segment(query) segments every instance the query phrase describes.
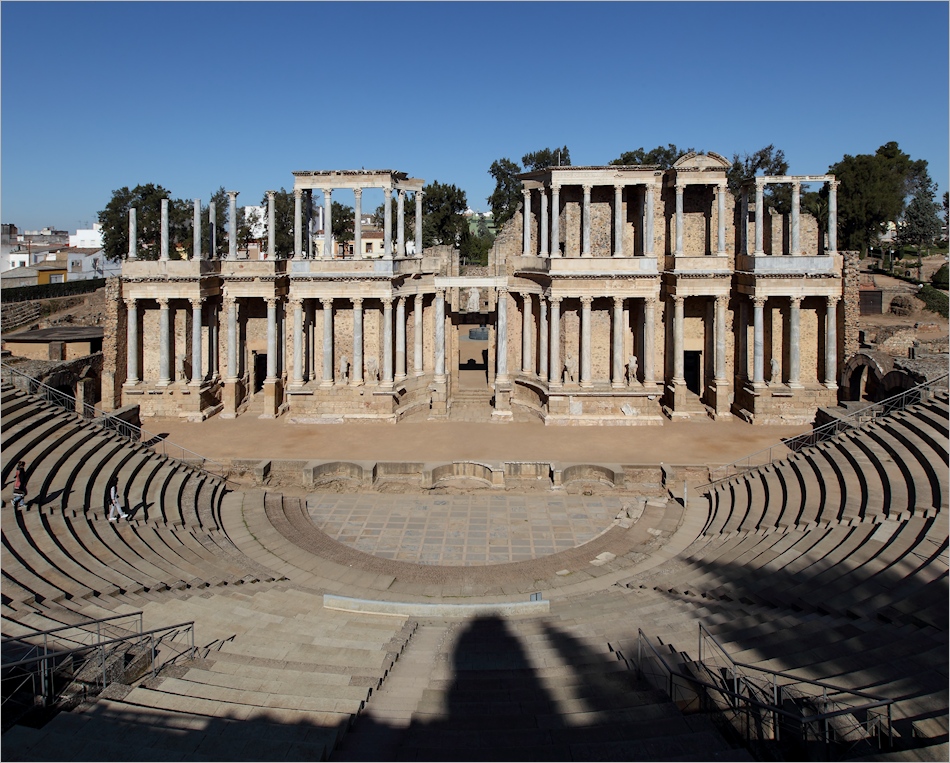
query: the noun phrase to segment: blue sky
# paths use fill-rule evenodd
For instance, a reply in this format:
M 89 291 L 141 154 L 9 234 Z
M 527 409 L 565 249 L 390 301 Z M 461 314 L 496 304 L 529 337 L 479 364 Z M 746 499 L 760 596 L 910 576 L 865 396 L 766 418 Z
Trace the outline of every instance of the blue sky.
M 494 159 L 567 144 L 574 164 L 605 164 L 627 150 L 670 143 L 732 155 L 772 144 L 784 150 L 793 174 L 820 174 L 845 154 L 869 153 L 891 140 L 914 158 L 926 158 L 941 195 L 948 187 L 948 3 L 252 3 L 44 3 L 4 1 L 0 7 L 2 38 L 0 215 L 25 230 L 48 225 L 74 230 L 94 221 L 116 188 L 151 182 L 163 185 L 176 197 L 205 199 L 220 186 L 240 191 L 239 203 L 257 204 L 267 188 L 291 188 L 293 169 L 397 169 L 423 179 L 455 184 L 466 191 L 470 207 L 484 211 L 494 184 L 487 170 Z M 364 196 L 364 209 L 378 203 Z

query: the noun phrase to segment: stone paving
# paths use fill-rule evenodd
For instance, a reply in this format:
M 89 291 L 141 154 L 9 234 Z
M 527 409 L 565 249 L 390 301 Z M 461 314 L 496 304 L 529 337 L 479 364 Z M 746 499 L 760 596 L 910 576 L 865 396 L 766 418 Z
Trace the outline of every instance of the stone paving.
M 432 565 L 480 565 L 529 560 L 579 546 L 607 530 L 624 505 L 634 499 L 619 496 L 454 495 L 311 494 L 307 499 L 308 511 L 316 526 L 333 538 L 351 547 L 381 558 Z

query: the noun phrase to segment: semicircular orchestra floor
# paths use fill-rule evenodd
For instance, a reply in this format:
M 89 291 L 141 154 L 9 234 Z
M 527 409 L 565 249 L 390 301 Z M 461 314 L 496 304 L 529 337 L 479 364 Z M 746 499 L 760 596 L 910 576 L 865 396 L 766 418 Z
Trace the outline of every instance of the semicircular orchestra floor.
M 308 513 L 317 527 L 331 537 L 351 547 L 381 558 L 430 565 L 471 566 L 530 560 L 583 545 L 607 530 L 625 505 L 632 505 L 636 500 L 628 496 L 526 495 L 498 494 L 437 495 L 425 494 L 321 494 L 307 496 Z

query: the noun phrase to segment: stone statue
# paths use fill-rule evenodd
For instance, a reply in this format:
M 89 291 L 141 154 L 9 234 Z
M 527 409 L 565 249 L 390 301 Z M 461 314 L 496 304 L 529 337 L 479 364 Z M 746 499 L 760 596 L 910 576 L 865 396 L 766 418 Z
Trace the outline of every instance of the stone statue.
M 379 378 L 379 366 L 376 356 L 368 356 L 365 363 L 368 379 L 374 382 L 378 382 Z
M 480 297 L 478 288 L 472 286 L 468 293 L 468 299 L 466 308 L 467 312 L 480 312 Z
M 638 361 L 637 356 L 631 355 L 628 360 L 626 377 L 627 385 L 630 386 L 637 382 Z
M 568 379 L 572 383 L 576 382 L 577 366 L 577 362 L 572 355 L 567 355 L 564 364 L 564 383 L 568 383 Z
M 779 362 L 774 356 L 770 362 L 771 375 L 770 382 L 771 385 L 776 385 L 781 383 Z
M 183 381 L 187 381 L 187 378 L 185 366 L 185 354 L 180 354 L 176 356 L 176 379 Z
M 346 355 L 342 355 L 339 361 L 339 369 L 340 381 L 342 384 L 346 384 L 348 380 L 349 360 Z

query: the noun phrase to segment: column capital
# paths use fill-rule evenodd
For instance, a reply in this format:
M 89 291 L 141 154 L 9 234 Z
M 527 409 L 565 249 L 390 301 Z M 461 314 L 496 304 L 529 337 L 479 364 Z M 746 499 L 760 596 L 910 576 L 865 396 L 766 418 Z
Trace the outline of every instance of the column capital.
M 531 189 L 526 187 L 521 188 L 522 195 L 526 197 L 530 197 L 531 193 Z
M 800 190 L 801 186 L 801 181 L 796 179 L 791 182 L 794 191 L 795 190 Z
M 238 191 L 226 191 L 227 195 L 233 200 L 236 200 L 237 195 L 238 196 L 240 192 Z
M 720 294 L 715 296 L 715 302 L 717 306 L 727 306 L 729 299 L 729 295 Z
M 436 287 L 435 292 L 436 296 L 444 299 L 446 291 L 445 287 Z
M 403 199 L 405 198 L 406 190 L 402 188 L 397 188 L 397 193 L 398 197 Z
M 288 303 L 294 310 L 302 308 L 303 302 L 303 298 L 298 296 L 293 296 L 288 299 Z
M 354 197 L 358 199 L 361 199 L 362 195 L 362 188 L 355 188 L 354 190 L 353 188 Z
M 299 188 L 294 188 L 293 192 L 295 199 L 302 199 L 303 191 Z
M 557 295 L 553 295 L 548 298 L 552 306 L 559 306 L 562 301 L 563 297 Z
M 830 190 L 832 190 L 836 191 L 840 184 L 840 181 L 836 180 L 833 180 L 827 181 Z
M 193 309 L 199 309 L 200 311 L 202 305 L 204 301 L 204 297 L 199 297 L 195 298 L 191 298 L 189 301 Z
M 591 191 L 593 186 L 590 184 L 583 184 L 582 187 L 583 191 L 585 195 L 589 195 Z
M 223 296 L 223 303 L 224 307 L 229 308 L 237 304 L 237 297 L 225 293 Z
M 829 307 L 835 305 L 840 301 L 841 297 L 838 295 L 826 295 L 826 301 Z
M 352 300 L 354 308 L 361 308 L 363 303 L 364 299 L 363 297 L 353 297 Z
M 683 193 L 687 184 L 684 182 L 677 181 L 676 183 L 675 181 L 675 189 L 677 193 Z
M 390 199 L 392 195 L 392 189 L 390 188 L 383 188 L 384 194 L 385 199 Z
M 419 189 L 414 192 L 414 199 L 421 201 L 425 195 L 425 193 L 423 190 Z
M 266 297 L 265 299 L 268 309 L 275 307 L 279 301 L 277 297 Z
M 726 192 L 727 188 L 727 182 L 721 182 L 713 185 L 714 194 L 718 197 L 718 195 Z
M 683 295 L 677 295 L 675 294 L 671 296 L 671 300 L 675 303 L 680 303 L 685 301 L 685 296 Z
M 788 299 L 790 299 L 790 304 L 796 308 L 800 307 L 803 297 L 799 296 L 792 296 Z
M 508 293 L 508 287 L 506 286 L 500 286 L 496 288 L 499 295 L 506 294 Z
M 137 306 L 138 299 L 133 297 L 124 297 L 123 300 L 127 308 L 132 308 Z
M 615 192 L 622 192 L 626 184 L 622 184 L 618 183 L 613 185 Z
M 168 309 L 169 305 L 169 298 L 165 297 L 158 297 L 157 299 L 160 309 L 164 310 Z
M 391 296 L 381 297 L 381 301 L 384 307 L 391 308 L 393 303 L 393 299 Z
M 614 309 L 622 309 L 624 302 L 625 298 L 621 296 L 615 296 L 612 298 L 613 302 Z
M 274 198 L 276 194 L 276 190 L 268 190 L 266 191 L 265 192 L 266 196 L 270 199 Z
M 593 300 L 593 296 L 583 296 L 579 297 L 580 301 L 584 307 L 590 307 Z
M 326 199 L 327 198 L 331 198 L 332 196 L 333 189 L 331 188 L 323 188 L 325 189 L 321 189 Z
M 333 298 L 327 298 L 325 297 L 320 299 L 321 304 L 324 310 L 332 309 L 333 305 Z
M 755 176 L 754 180 L 757 190 L 762 189 L 766 184 L 766 179 L 762 176 Z
M 561 186 L 559 183 L 553 183 L 553 181 L 550 185 L 550 189 L 552 193 L 559 193 Z
M 750 298 L 756 308 L 763 308 L 768 298 L 765 297 L 750 295 Z

